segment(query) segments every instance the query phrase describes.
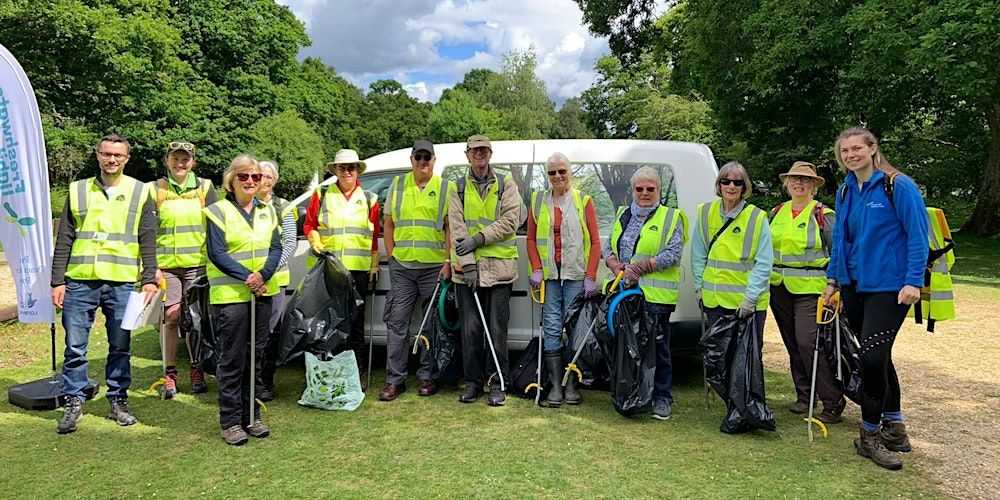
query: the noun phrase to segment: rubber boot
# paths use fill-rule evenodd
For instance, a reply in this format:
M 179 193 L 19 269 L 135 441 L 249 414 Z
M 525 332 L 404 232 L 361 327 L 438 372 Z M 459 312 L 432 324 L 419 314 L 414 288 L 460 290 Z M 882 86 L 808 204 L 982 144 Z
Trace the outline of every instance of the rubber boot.
M 551 354 L 545 354 L 544 360 L 546 371 L 550 385 L 550 389 L 547 398 L 548 407 L 557 408 L 561 406 L 564 399 L 561 382 L 563 369 L 562 362 L 562 353 L 553 353 Z
M 582 396 L 578 388 L 578 379 L 576 373 L 574 372 L 569 375 L 567 384 L 565 388 L 564 396 L 566 404 L 577 405 L 582 403 Z
M 896 452 L 909 452 L 913 449 L 908 438 L 905 423 L 901 421 L 891 421 L 883 418 L 879 432 L 887 449 Z
M 856 449 L 858 455 L 869 459 L 881 467 L 891 470 L 898 470 L 902 468 L 902 463 L 896 454 L 888 450 L 882 440 L 881 435 L 878 431 L 872 432 L 868 432 L 861 427 L 859 439 L 854 441 Z

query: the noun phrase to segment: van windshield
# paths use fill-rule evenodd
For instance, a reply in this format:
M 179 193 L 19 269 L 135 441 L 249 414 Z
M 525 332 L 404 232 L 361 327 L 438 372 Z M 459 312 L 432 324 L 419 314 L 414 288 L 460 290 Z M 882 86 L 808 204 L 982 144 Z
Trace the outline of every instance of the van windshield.
M 678 204 L 673 168 L 670 164 L 601 163 L 573 162 L 571 167 L 573 174 L 573 186 L 593 198 L 598 219 L 600 234 L 606 238 L 610 233 L 618 207 L 625 206 L 631 203 L 633 199 L 629 178 L 641 167 L 648 166 L 659 172 L 661 181 L 661 204 L 676 208 Z M 492 164 L 496 172 L 502 175 L 512 175 L 526 207 L 530 205 L 532 191 L 542 191 L 548 189 L 545 163 Z M 467 163 L 444 166 L 441 177 L 455 182 L 466 175 L 469 167 Z M 526 234 L 526 222 L 518 229 L 518 234 Z

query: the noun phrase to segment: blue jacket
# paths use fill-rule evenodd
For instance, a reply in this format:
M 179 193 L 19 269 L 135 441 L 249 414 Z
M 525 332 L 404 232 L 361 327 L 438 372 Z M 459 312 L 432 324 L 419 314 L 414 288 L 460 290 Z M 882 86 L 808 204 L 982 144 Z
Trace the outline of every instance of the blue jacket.
M 893 201 L 889 200 L 884 184 L 888 178 L 878 169 L 859 192 L 857 176 L 851 171 L 837 192 L 835 209 L 837 214 L 833 235 L 833 244 L 827 277 L 833 278 L 843 285 L 856 281 L 858 292 L 898 292 L 905 284 L 921 288 L 924 284 L 924 273 L 928 256 L 928 221 L 925 203 L 916 184 L 906 175 L 897 175 L 894 182 Z M 849 270 L 849 262 L 853 259 L 855 266 L 853 274 Z

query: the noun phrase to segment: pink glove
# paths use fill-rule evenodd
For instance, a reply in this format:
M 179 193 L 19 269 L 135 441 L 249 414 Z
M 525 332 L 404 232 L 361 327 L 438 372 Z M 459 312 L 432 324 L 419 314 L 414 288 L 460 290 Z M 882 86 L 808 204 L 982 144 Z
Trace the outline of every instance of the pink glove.
M 650 258 L 641 261 L 635 264 L 638 271 L 641 275 L 649 274 L 657 270 L 657 266 L 656 262 L 654 258 Z
M 598 294 L 598 288 L 596 284 L 595 279 L 589 278 L 585 278 L 583 285 L 583 292 L 585 297 L 592 297 Z
M 529 284 L 533 290 L 538 290 L 544 278 L 542 269 L 538 269 L 533 271 L 529 278 Z
M 624 267 L 624 276 L 625 282 L 629 285 L 634 285 L 638 282 L 639 278 L 642 274 L 639 270 L 637 265 L 629 264 Z
M 611 254 L 606 260 L 606 264 L 611 271 L 616 275 L 625 269 L 625 265 L 620 263 L 620 262 L 614 254 Z

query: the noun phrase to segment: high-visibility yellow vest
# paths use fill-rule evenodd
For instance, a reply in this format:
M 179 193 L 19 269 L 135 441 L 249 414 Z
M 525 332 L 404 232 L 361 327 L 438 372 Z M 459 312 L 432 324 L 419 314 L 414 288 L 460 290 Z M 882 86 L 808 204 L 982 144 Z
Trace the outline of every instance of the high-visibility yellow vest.
M 288 207 L 288 201 L 272 195 L 269 201 L 263 202 L 274 210 L 278 215 L 278 226 L 279 234 L 283 233 L 281 222 L 286 214 L 291 213 L 294 219 L 297 219 L 298 210 L 296 206 Z M 275 273 L 271 278 L 280 287 L 287 287 L 290 283 L 290 272 L 287 260 Z
M 764 212 L 748 203 L 734 221 L 721 233 L 708 253 L 707 264 L 703 277 L 702 300 L 706 307 L 722 307 L 728 309 L 738 309 L 744 297 L 757 252 L 760 234 L 767 219 Z M 716 233 L 722 228 L 721 199 L 710 203 L 704 203 L 697 206 L 702 231 L 700 236 L 707 247 Z M 769 301 L 769 292 L 766 288 L 757 301 L 756 310 L 762 311 L 767 309 Z
M 332 253 L 342 262 L 346 269 L 353 271 L 367 271 L 371 268 L 374 225 L 370 220 L 370 208 L 378 202 L 376 195 L 357 186 L 347 199 L 335 183 L 328 188 L 322 200 L 318 216 L 318 229 L 324 249 Z
M 665 248 L 677 230 L 681 230 L 683 243 L 687 243 L 687 216 L 679 209 L 661 205 L 647 218 L 642 227 L 630 263 L 636 263 L 656 256 Z M 676 305 L 678 301 L 680 278 L 680 268 L 679 264 L 641 276 L 638 283 L 647 301 L 654 303 Z M 621 223 L 621 216 L 627 207 L 620 207 L 611 233 L 611 247 L 613 251 L 617 250 L 620 238 L 625 229 Z
M 454 185 L 438 176 L 433 176 L 422 190 L 417 186 L 412 172 L 397 177 L 392 181 L 387 202 L 392 217 L 394 248 L 392 257 L 400 261 L 433 264 L 443 264 L 445 260 L 445 216 L 448 202 Z
M 552 201 L 552 189 L 541 192 L 533 192 L 531 203 L 533 216 L 536 222 L 536 246 L 542 265 L 543 277 L 546 281 L 552 276 L 551 270 L 556 268 L 554 246 L 554 235 Z M 578 189 L 573 188 L 570 191 L 583 237 L 583 251 L 582 262 L 571 265 L 581 265 L 584 270 L 590 258 L 591 238 L 587 227 L 584 209 L 591 199 L 590 195 L 582 195 Z M 563 213 L 564 223 L 570 215 Z M 565 249 L 568 245 L 563 245 L 564 250 L 563 257 L 566 257 Z M 564 260 L 563 267 L 570 265 Z
M 470 182 L 467 176 L 459 181 L 458 192 L 463 201 L 464 218 L 470 237 L 482 232 L 487 226 L 499 218 L 501 213 L 501 201 L 499 193 L 499 186 L 505 182 L 505 177 L 494 173 L 495 182 L 491 184 L 484 200 L 479 194 L 475 187 L 465 188 Z M 504 259 L 518 259 L 518 252 L 516 246 L 516 232 L 512 232 L 509 236 L 498 242 L 491 244 L 487 244 L 476 249 L 474 254 L 477 261 L 483 257 L 488 257 Z M 452 252 L 452 260 L 457 263 L 458 259 L 453 247 Z
M 160 269 L 190 268 L 206 266 L 207 261 L 205 247 L 206 233 L 202 214 L 208 190 L 213 188 L 210 180 L 196 178 L 196 187 L 179 194 L 170 186 L 164 177 L 154 182 L 149 183 L 149 190 L 154 193 L 159 219 L 159 224 L 157 232 L 157 261 Z
M 934 322 L 956 318 L 952 278 L 950 274 L 950 269 L 954 264 L 955 260 L 954 251 L 949 251 L 929 264 L 929 280 L 925 275 L 925 285 L 921 291 L 921 298 L 919 320 L 927 320 L 927 329 L 933 332 Z M 942 210 L 938 208 L 927 207 L 929 233 L 928 234 L 929 246 L 931 252 L 944 249 L 952 241 L 950 230 Z M 910 308 L 909 316 L 916 317 L 916 306 Z
M 826 270 L 829 260 L 829 255 L 822 242 L 821 231 L 815 213 L 818 202 L 813 199 L 796 217 L 792 217 L 791 203 L 784 203 L 779 207 L 770 223 L 774 253 L 774 264 L 770 281 L 771 285 L 783 284 L 789 292 L 795 294 L 822 294 L 826 286 Z M 833 210 L 823 206 L 823 215 L 832 214 Z
M 100 280 L 118 282 L 136 282 L 140 275 L 140 252 L 138 238 L 141 211 L 149 198 L 147 186 L 131 177 L 122 175 L 118 185 L 114 188 L 109 198 L 93 178 L 75 181 L 69 186 L 69 199 L 70 209 L 76 225 L 76 238 L 73 243 L 65 275 L 76 280 Z
M 223 199 L 202 210 L 208 224 L 214 224 L 224 232 L 229 254 L 252 273 L 262 270 L 267 260 L 273 233 L 278 225 L 278 217 L 273 208 L 263 204 L 255 206 L 251 215 L 252 225 L 249 224 L 239 208 L 231 200 Z M 225 304 L 247 302 L 251 300 L 251 292 L 245 282 L 233 278 L 226 274 L 209 261 L 206 268 L 206 274 L 210 284 L 209 299 L 211 304 Z M 267 283 L 265 296 L 273 296 L 279 292 L 279 287 L 273 276 Z

